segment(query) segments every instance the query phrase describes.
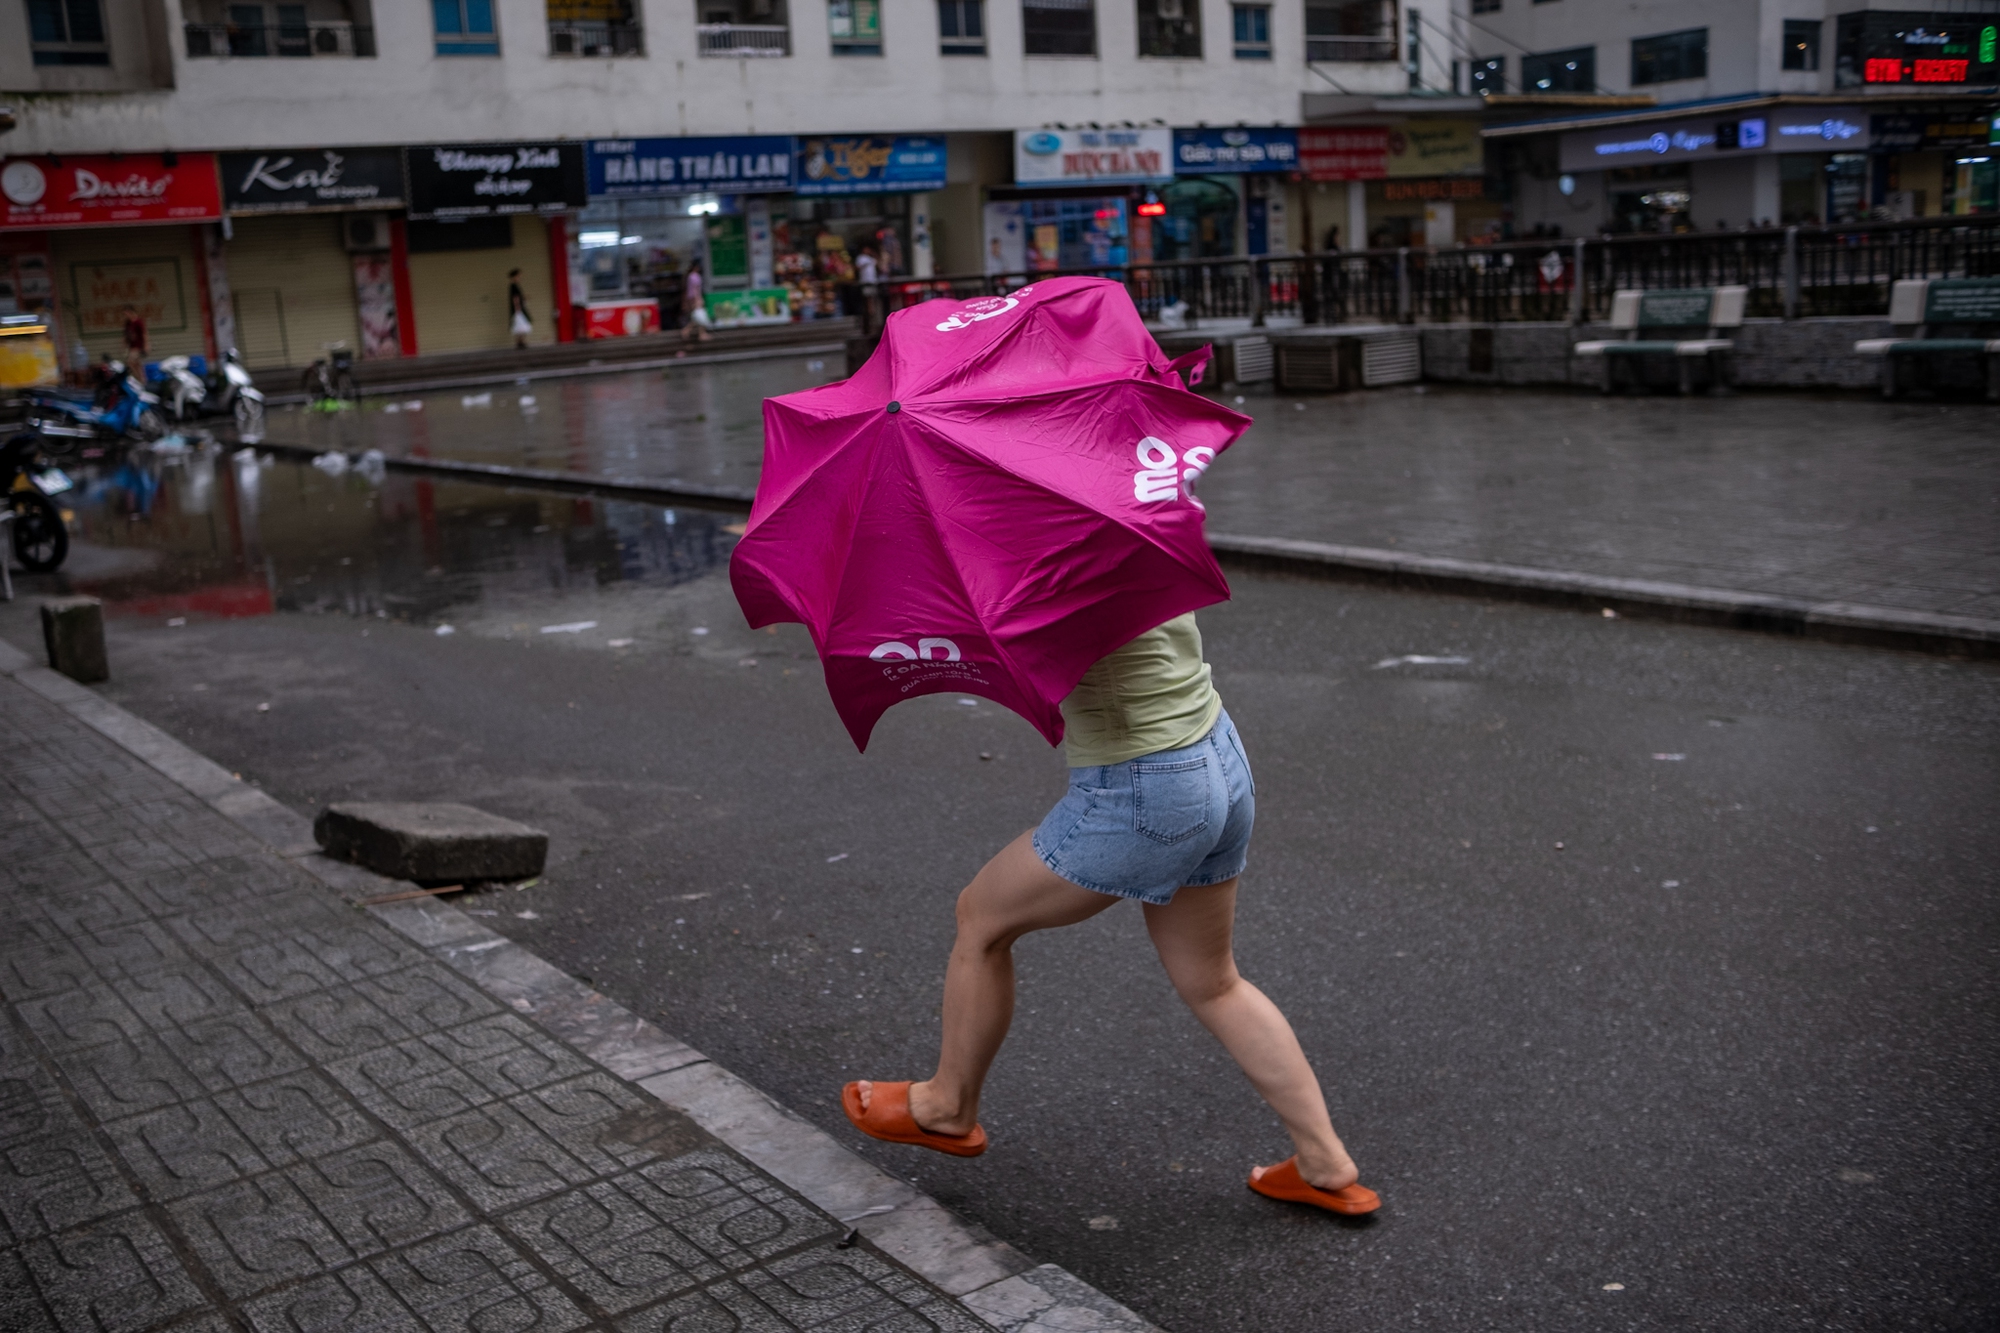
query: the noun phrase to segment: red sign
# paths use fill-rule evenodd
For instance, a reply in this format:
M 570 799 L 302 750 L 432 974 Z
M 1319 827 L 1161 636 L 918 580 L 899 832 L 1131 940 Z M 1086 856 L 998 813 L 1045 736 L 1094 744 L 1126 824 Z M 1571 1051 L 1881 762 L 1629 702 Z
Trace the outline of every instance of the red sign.
M 1391 131 L 1386 126 L 1358 126 L 1334 128 L 1303 128 L 1298 131 L 1300 165 L 1309 179 L 1325 181 L 1382 179 L 1387 173 Z
M 0 229 L 39 229 L 218 220 L 223 214 L 215 158 L 207 153 L 178 154 L 171 165 L 160 155 L 139 155 L 45 158 L 14 157 L 0 162 Z
M 587 339 L 601 339 L 659 332 L 659 307 L 655 300 L 599 302 L 584 306 L 583 336 Z

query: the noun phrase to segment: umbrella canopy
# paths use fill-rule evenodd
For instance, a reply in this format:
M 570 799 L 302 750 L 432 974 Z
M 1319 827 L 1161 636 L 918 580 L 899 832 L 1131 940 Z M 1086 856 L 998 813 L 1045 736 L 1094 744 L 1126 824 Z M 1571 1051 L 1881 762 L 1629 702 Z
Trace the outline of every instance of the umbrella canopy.
M 981 696 L 1019 712 L 1054 745 L 1064 734 L 1059 704 L 1095 661 L 1173 616 L 1229 598 L 1228 586 L 1205 541 L 1193 482 L 1251 422 L 1183 386 L 1177 370 L 1206 361 L 1207 349 L 1174 362 L 1165 359 L 1120 283 L 1063 277 L 961 304 L 937 300 L 893 314 L 875 355 L 849 380 L 765 401 L 765 461 L 750 520 L 730 562 L 733 588 L 750 624 L 803 621 L 816 642 L 834 705 L 862 750 L 881 714 L 898 701 L 944 691 Z

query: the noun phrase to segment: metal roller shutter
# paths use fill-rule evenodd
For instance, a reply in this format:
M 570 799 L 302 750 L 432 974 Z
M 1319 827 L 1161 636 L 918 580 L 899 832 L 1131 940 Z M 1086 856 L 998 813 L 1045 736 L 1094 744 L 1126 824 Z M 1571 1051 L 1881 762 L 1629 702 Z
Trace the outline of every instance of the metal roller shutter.
M 152 356 L 206 353 L 205 317 L 193 227 L 185 224 L 146 227 L 83 229 L 51 232 L 50 249 L 65 341 L 72 344 L 81 339 L 90 359 L 124 356 L 120 308 L 127 300 L 151 311 L 148 320 Z
M 507 314 L 507 272 L 518 267 L 532 323 L 531 346 L 554 342 L 554 321 L 551 300 L 547 230 L 541 218 L 524 216 L 513 218 L 511 248 L 412 253 L 409 260 L 419 353 L 426 354 L 512 347 Z
M 233 220 L 234 237 L 226 244 L 225 255 L 236 321 L 238 347 L 250 368 L 306 367 L 329 345 L 339 341 L 359 355 L 360 342 L 352 262 L 342 243 L 339 215 L 317 214 L 298 216 L 239 217 Z

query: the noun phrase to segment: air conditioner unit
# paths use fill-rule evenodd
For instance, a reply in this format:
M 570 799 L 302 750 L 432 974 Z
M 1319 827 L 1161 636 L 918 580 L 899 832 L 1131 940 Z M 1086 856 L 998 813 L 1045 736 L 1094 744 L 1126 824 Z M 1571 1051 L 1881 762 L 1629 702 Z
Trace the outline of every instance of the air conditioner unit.
M 363 212 L 345 215 L 342 219 L 342 235 L 346 250 L 350 252 L 382 251 L 391 248 L 389 214 L 376 212 Z

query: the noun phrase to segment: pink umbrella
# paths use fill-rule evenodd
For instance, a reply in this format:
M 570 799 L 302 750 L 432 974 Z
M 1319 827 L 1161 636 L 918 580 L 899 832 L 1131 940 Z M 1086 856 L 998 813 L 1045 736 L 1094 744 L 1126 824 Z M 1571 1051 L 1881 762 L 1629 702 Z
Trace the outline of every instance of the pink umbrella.
M 1194 481 L 1251 421 L 1189 390 L 1176 372 L 1190 366 L 1197 381 L 1209 349 L 1167 361 L 1120 283 L 1062 277 L 960 305 L 938 300 L 891 315 L 876 354 L 849 380 L 765 401 L 765 461 L 751 516 L 730 564 L 733 588 L 752 627 L 797 620 L 811 630 L 837 712 L 862 750 L 881 714 L 898 701 L 944 691 L 982 696 L 1020 713 L 1054 745 L 1064 734 L 1059 704 L 1096 660 L 1173 616 L 1229 598 L 1229 588 L 1204 539 Z

